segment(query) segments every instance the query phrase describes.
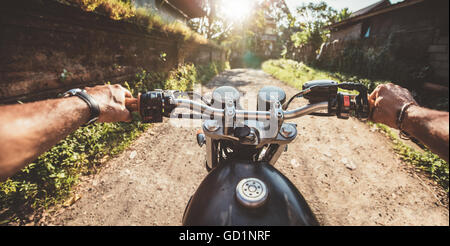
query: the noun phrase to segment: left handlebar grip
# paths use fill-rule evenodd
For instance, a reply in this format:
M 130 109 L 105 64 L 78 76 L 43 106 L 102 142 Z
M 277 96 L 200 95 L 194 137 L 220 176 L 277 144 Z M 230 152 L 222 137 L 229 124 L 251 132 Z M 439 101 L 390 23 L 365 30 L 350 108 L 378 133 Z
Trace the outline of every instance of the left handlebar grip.
M 137 112 L 138 110 L 138 98 L 125 98 L 125 107 L 131 112 Z

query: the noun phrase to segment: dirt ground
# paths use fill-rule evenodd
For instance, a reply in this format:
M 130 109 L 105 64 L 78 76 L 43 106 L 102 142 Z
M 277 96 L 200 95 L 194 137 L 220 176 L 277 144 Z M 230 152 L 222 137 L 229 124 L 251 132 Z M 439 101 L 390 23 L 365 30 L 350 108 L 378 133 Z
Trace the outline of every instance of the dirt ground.
M 342 120 L 332 117 L 306 116 L 292 121 L 298 124 L 298 137 L 276 163 L 276 167 L 294 183 L 306 199 L 322 225 L 449 225 L 448 197 L 444 191 L 423 174 L 415 172 L 414 168 L 402 162 L 394 152 L 390 141 L 382 134 L 356 119 Z M 93 176 L 85 177 L 76 190 L 75 203 L 67 207 L 55 208 L 53 212 L 45 212 L 43 219 L 37 224 L 46 225 L 181 225 L 182 216 L 188 200 L 207 173 L 204 166 L 205 151 L 196 144 L 195 135 L 197 128 L 185 127 L 175 127 L 166 121 L 164 123 L 156 124 L 132 144 L 130 148 L 117 157 L 106 162 L 101 172 Z M 297 91 L 259 70 L 243 69 L 226 70 L 203 89 L 207 92 L 220 85 L 233 85 L 242 93 L 252 94 L 265 85 L 279 86 L 285 90 L 289 98 Z M 298 100 L 291 107 L 298 106 L 305 102 Z

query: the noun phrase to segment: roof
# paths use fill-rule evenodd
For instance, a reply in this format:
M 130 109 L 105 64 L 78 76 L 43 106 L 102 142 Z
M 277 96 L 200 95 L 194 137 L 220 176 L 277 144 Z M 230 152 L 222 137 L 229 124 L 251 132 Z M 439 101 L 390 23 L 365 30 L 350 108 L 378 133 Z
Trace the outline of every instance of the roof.
M 351 14 L 350 17 L 354 17 L 362 15 L 377 9 L 377 8 L 386 6 L 391 5 L 389 0 L 382 0 L 375 3 L 357 11 Z
M 415 5 L 423 2 L 427 0 L 406 0 L 395 4 L 391 4 L 383 6 L 385 1 L 381 1 L 362 9 L 357 11 L 348 18 L 340 22 L 335 23 L 327 26 L 325 28 L 331 29 L 350 24 L 356 23 L 360 21 L 374 16 L 383 14 L 414 5 Z
M 195 18 L 202 17 L 206 15 L 206 11 L 202 8 L 202 1 L 200 0 L 164 0 L 174 7 L 182 12 L 190 18 Z

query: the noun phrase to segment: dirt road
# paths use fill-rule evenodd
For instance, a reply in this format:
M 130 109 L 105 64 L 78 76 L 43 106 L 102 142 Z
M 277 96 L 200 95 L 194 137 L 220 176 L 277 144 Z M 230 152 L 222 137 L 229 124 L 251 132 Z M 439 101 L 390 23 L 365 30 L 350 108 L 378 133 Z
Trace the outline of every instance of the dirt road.
M 299 135 L 275 166 L 291 180 L 302 193 L 323 225 L 449 225 L 449 217 L 448 208 L 440 204 L 438 197 L 442 197 L 442 190 L 425 177 L 414 172 L 414 168 L 402 163 L 392 149 L 390 140 L 367 125 L 354 119 L 344 120 L 307 116 L 293 121 L 298 124 Z M 199 148 L 195 139 L 196 128 L 178 128 L 166 123 L 156 124 L 139 138 L 132 146 L 118 157 L 107 162 L 99 174 L 87 178 L 78 186 L 76 194 L 82 198 L 69 207 L 59 209 L 55 214 L 46 216 L 41 220 L 41 224 L 54 225 L 180 225 L 185 206 L 188 200 L 207 173 L 204 167 L 204 149 Z M 265 85 L 280 86 L 290 97 L 297 91 L 259 70 L 237 69 L 223 72 L 204 88 L 209 91 L 220 85 L 232 85 L 244 93 L 255 92 Z M 297 106 L 303 102 L 299 101 L 291 106 Z

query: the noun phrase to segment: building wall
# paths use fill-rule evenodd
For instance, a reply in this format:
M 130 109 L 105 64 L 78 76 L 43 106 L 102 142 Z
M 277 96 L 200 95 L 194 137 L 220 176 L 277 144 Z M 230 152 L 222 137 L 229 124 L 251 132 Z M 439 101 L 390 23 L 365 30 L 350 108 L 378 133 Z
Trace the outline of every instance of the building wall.
M 385 45 L 392 41 L 401 44 L 401 54 L 397 54 L 399 58 L 410 59 L 415 59 L 419 57 L 423 57 L 422 53 L 426 53 L 426 58 L 434 73 L 436 82 L 447 85 L 449 84 L 448 59 L 448 23 L 449 13 L 448 7 L 449 1 L 445 0 L 430 1 L 372 17 L 355 24 L 331 33 L 331 40 L 347 41 L 352 40 L 371 40 L 377 40 L 372 44 L 381 45 Z M 370 34 L 368 38 L 360 37 L 370 26 Z M 339 45 L 339 47 L 344 47 L 344 45 Z M 328 47 L 333 49 L 333 45 Z
M 352 40 L 359 39 L 361 34 L 362 23 L 355 23 L 357 24 L 353 25 L 347 27 L 331 33 L 330 39 L 331 41 L 338 40 L 343 41 L 348 40 Z
M 429 61 L 436 75 L 440 78 L 442 78 L 443 82 L 447 81 L 447 85 L 448 87 L 449 75 L 449 35 L 438 38 L 429 46 L 428 51 L 430 55 Z

